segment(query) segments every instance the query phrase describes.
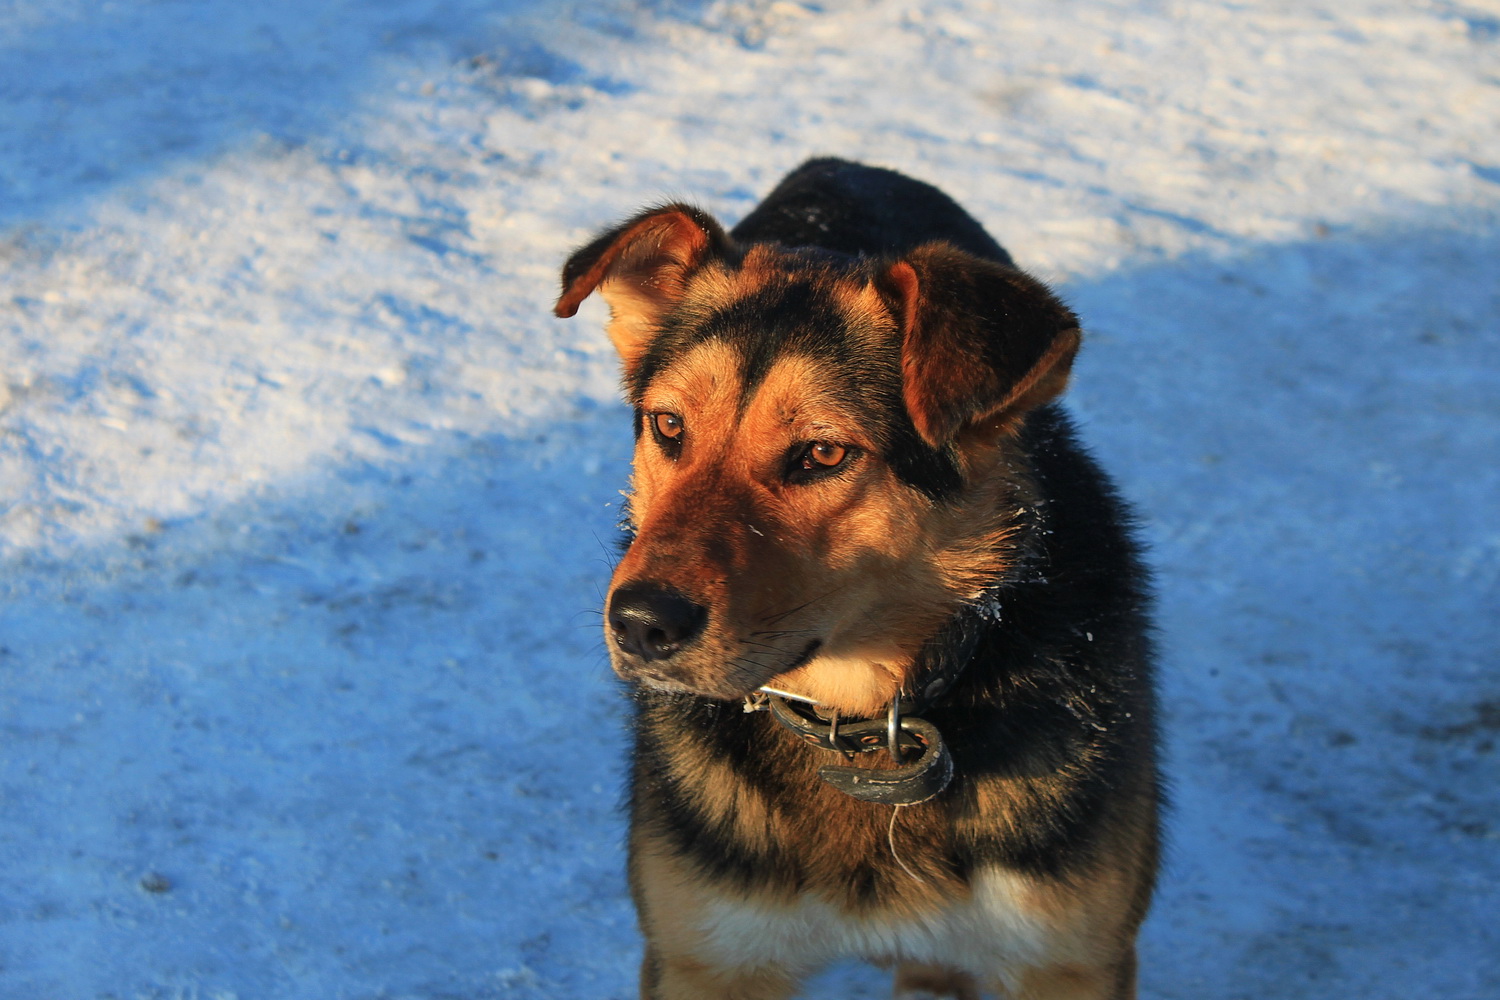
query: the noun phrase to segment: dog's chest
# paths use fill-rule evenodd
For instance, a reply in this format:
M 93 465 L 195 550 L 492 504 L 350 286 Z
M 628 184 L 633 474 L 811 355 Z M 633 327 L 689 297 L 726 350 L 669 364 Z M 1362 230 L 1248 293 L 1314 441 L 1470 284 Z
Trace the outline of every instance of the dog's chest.
M 730 965 L 776 964 L 791 968 L 811 969 L 841 958 L 859 957 L 878 962 L 918 962 L 967 971 L 987 979 L 1012 980 L 1023 968 L 1036 965 L 1049 950 L 1049 930 L 1037 914 L 1026 907 L 1026 886 L 1017 876 L 993 869 L 974 878 L 970 894 L 923 913 L 854 915 L 820 898 L 808 896 L 790 904 L 772 905 L 754 901 L 716 900 L 704 912 L 702 931 L 719 959 Z

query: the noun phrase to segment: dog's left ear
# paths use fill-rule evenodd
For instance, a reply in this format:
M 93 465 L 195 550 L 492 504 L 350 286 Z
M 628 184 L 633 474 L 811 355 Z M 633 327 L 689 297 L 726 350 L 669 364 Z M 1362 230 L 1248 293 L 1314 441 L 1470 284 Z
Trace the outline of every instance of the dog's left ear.
M 658 329 L 662 317 L 684 294 L 689 276 L 711 258 L 728 256 L 733 246 L 715 219 L 698 209 L 684 204 L 673 204 L 645 211 L 603 234 L 573 254 L 563 267 L 562 292 L 553 312 L 561 318 L 572 317 L 583 300 L 597 288 L 612 310 L 607 333 L 622 358 L 628 375 Z
M 939 448 L 964 436 L 992 441 L 1017 426 L 1026 413 L 1058 396 L 1065 388 L 1081 336 L 1075 316 L 1045 285 L 1016 269 L 973 256 L 942 242 L 923 245 L 885 270 L 875 283 L 890 304 L 902 333 L 902 375 L 905 403 L 918 432 L 930 447 Z

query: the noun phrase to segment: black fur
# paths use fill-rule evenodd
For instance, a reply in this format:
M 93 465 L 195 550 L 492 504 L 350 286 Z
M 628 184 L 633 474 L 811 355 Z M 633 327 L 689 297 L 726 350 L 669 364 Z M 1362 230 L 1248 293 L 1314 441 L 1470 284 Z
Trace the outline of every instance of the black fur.
M 895 172 L 832 158 L 809 160 L 782 180 L 766 199 L 729 233 L 736 242 L 774 242 L 793 247 L 813 247 L 853 256 L 898 256 L 930 241 L 945 241 L 975 256 L 1011 265 L 1011 257 L 967 212 L 939 189 Z

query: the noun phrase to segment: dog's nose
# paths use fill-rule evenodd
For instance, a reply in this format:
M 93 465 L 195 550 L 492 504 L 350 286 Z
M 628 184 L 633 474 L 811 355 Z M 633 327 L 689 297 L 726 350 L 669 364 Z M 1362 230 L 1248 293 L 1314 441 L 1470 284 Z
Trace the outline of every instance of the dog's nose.
M 706 622 L 706 609 L 690 600 L 676 590 L 652 583 L 635 582 L 617 588 L 610 600 L 607 618 L 614 640 L 621 649 L 650 661 L 669 658 L 696 636 Z

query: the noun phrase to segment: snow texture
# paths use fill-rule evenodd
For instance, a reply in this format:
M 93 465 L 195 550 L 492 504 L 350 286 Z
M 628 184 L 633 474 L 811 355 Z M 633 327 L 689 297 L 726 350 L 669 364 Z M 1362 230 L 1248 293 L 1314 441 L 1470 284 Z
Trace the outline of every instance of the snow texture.
M 1494 1000 L 1500 986 L 1500 127 L 1500 7 L 1492 0 L 1141 0 L 526 3 L 522 0 L 5 0 L 0 11 L 0 997 L 24 1000 L 410 1000 L 632 996 L 639 945 L 622 876 L 622 695 L 609 676 L 597 622 L 631 438 L 597 304 L 569 323 L 549 316 L 560 260 L 593 231 L 657 199 L 689 197 L 732 223 L 784 172 L 813 153 L 865 159 L 935 182 L 972 210 L 1024 265 L 1062 288 L 1090 334 L 1070 399 L 1090 441 L 1140 509 L 1159 573 L 1174 843 L 1142 949 L 1144 997 Z M 820 977 L 808 996 L 885 996 L 882 974 L 851 964 Z

